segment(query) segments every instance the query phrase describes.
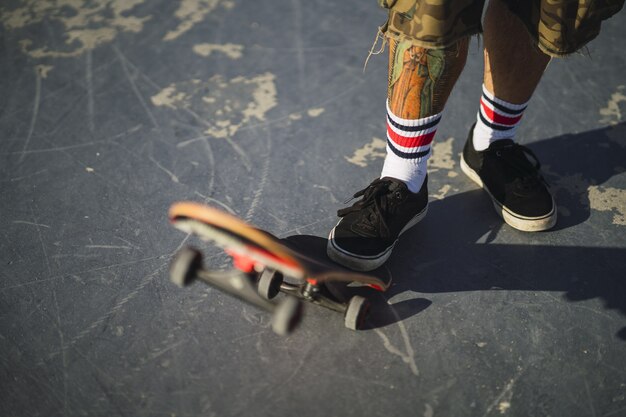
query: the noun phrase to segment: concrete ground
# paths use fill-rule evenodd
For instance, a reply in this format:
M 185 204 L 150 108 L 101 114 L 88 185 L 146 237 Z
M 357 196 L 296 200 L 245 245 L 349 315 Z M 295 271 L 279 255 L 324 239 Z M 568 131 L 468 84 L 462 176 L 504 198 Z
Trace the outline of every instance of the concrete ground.
M 192 200 L 222 207 L 281 237 L 301 235 L 322 244 L 346 198 L 379 175 L 384 153 L 386 56 L 373 56 L 364 74 L 363 63 L 385 13 L 372 1 L 328 1 L 154 0 L 51 1 L 15 0 L 0 5 L 0 298 L 0 416 L 228 416 L 232 415 L 451 416 L 626 416 L 626 120 L 626 57 L 622 47 L 626 33 L 624 12 L 607 21 L 585 54 L 553 61 L 526 113 L 518 139 L 538 155 L 560 205 L 556 230 L 528 235 L 501 224 L 487 196 L 460 172 L 458 156 L 476 112 L 481 85 L 481 43 L 473 39 L 467 66 L 448 104 L 430 163 L 431 204 L 428 217 L 402 239 L 384 270 L 396 283 L 386 294 L 373 293 L 374 310 L 364 331 L 347 331 L 338 314 L 310 306 L 298 331 L 284 339 L 272 333 L 267 315 L 202 285 L 180 290 L 168 281 L 167 264 L 176 249 L 191 242 L 204 250 L 210 267 L 227 267 L 228 259 L 218 250 L 172 228 L 167 221 L 167 207 L 176 200 Z

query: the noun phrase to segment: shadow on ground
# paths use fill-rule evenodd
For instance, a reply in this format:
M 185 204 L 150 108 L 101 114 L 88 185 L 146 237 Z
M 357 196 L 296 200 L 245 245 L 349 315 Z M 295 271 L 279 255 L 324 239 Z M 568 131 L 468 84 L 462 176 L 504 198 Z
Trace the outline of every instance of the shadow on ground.
M 563 135 L 534 143 L 529 146 L 539 157 L 544 164 L 542 171 L 553 189 L 560 210 L 559 217 L 555 230 L 561 230 L 582 223 L 590 217 L 590 204 L 588 188 L 595 185 L 602 185 L 611 178 L 626 171 L 626 122 L 615 125 L 580 133 Z
M 592 233 L 586 228 L 577 234 L 576 229 L 567 230 L 567 234 L 574 244 L 563 246 L 563 239 L 554 232 L 545 232 L 538 235 L 519 232 L 503 225 L 494 212 L 490 200 L 481 190 L 472 190 L 430 203 L 428 218 L 403 236 L 387 264 L 372 273 L 383 278 L 392 277 L 394 285 L 381 297 L 372 297 L 374 313 L 367 326 L 371 328 L 382 327 L 420 313 L 432 303 L 421 297 L 390 304 L 386 302 L 402 292 L 433 293 L 472 291 L 531 291 L 563 293 L 566 301 L 575 302 L 597 298 L 602 300 L 606 309 L 614 309 L 626 316 L 626 249 L 602 247 L 605 242 L 602 232 Z M 603 184 L 612 177 L 623 172 L 626 159 L 626 123 L 615 126 L 573 135 L 565 135 L 530 145 L 542 161 L 551 161 L 545 173 L 555 192 L 560 210 L 556 232 L 582 223 L 590 217 L 589 186 Z M 299 235 L 285 238 L 319 259 L 325 258 L 326 238 Z M 494 239 L 502 232 L 508 233 L 504 240 L 518 242 L 514 244 L 494 243 Z M 626 341 L 626 326 L 616 331 L 616 337 Z M 353 289 L 357 293 L 372 291 L 368 289 Z M 577 245 L 576 242 L 589 242 L 589 245 Z M 621 237 L 623 232 L 617 231 L 614 236 Z M 620 225 L 602 227 L 626 228 Z M 549 233 L 555 233 L 555 239 L 550 239 Z

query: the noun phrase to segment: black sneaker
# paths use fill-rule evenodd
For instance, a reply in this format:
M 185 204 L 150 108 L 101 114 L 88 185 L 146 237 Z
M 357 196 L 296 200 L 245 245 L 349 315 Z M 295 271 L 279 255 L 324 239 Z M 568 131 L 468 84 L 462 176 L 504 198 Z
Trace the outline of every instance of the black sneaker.
M 464 173 L 488 193 L 498 214 L 511 226 L 521 231 L 542 231 L 552 228 L 556 223 L 557 216 L 556 205 L 546 182 L 539 172 L 540 164 L 536 156 L 531 150 L 508 139 L 504 139 L 493 142 L 486 151 L 476 151 L 473 145 L 473 125 L 461 156 L 461 167 Z M 532 163 L 529 158 L 533 159 Z
M 428 200 L 427 177 L 419 193 L 411 193 L 404 182 L 388 177 L 374 180 L 369 186 L 355 194 L 353 198 L 363 198 L 350 207 L 338 211 L 338 216 L 342 218 L 330 233 L 327 248 L 328 256 L 336 262 L 352 269 L 362 271 L 367 271 L 375 269 L 383 264 L 389 257 L 394 246 L 400 235 L 424 218 L 427 212 Z

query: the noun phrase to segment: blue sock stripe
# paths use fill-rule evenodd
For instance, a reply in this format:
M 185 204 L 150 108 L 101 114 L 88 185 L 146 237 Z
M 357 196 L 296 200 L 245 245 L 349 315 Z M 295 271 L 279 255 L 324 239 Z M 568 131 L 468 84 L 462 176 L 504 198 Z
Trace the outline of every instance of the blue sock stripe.
M 406 159 L 415 159 L 423 157 L 427 155 L 430 151 L 430 146 L 427 150 L 419 152 L 413 153 L 409 153 L 401 151 L 394 146 L 392 142 L 388 139 L 387 140 L 387 144 L 394 154 L 401 158 Z
M 492 105 L 497 109 L 503 112 L 513 115 L 518 115 L 524 112 L 527 106 L 525 106 L 521 109 L 517 110 L 511 109 L 501 104 L 496 102 L 488 97 L 483 93 L 482 97 L 488 102 Z
M 408 126 L 402 125 L 394 121 L 391 117 L 391 115 L 387 114 L 387 118 L 390 124 L 397 128 L 403 131 L 410 132 L 415 132 L 429 129 L 437 125 L 441 119 L 441 115 L 432 121 L 426 124 L 418 126 Z

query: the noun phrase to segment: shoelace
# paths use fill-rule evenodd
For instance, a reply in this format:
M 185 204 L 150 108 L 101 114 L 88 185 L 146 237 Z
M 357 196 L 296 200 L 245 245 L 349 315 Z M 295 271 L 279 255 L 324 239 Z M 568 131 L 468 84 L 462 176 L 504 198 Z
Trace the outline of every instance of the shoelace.
M 514 144 L 495 149 L 492 151 L 519 174 L 517 178 L 518 186 L 525 191 L 533 189 L 539 182 L 543 181 L 543 177 L 538 173 L 541 165 L 537 157 L 533 151 L 525 146 L 514 143 Z M 526 156 L 532 157 L 532 163 Z
M 385 215 L 393 212 L 397 202 L 402 199 L 402 195 L 398 189 L 392 193 L 388 192 L 391 184 L 390 180 L 377 179 L 365 188 L 354 194 L 353 198 L 364 197 L 351 206 L 340 210 L 337 213 L 339 217 L 344 217 L 349 214 L 358 211 L 367 210 L 358 222 L 367 227 L 373 227 L 377 220 L 380 220 L 382 227 L 381 233 L 383 237 L 388 235 L 389 231 L 385 221 Z

